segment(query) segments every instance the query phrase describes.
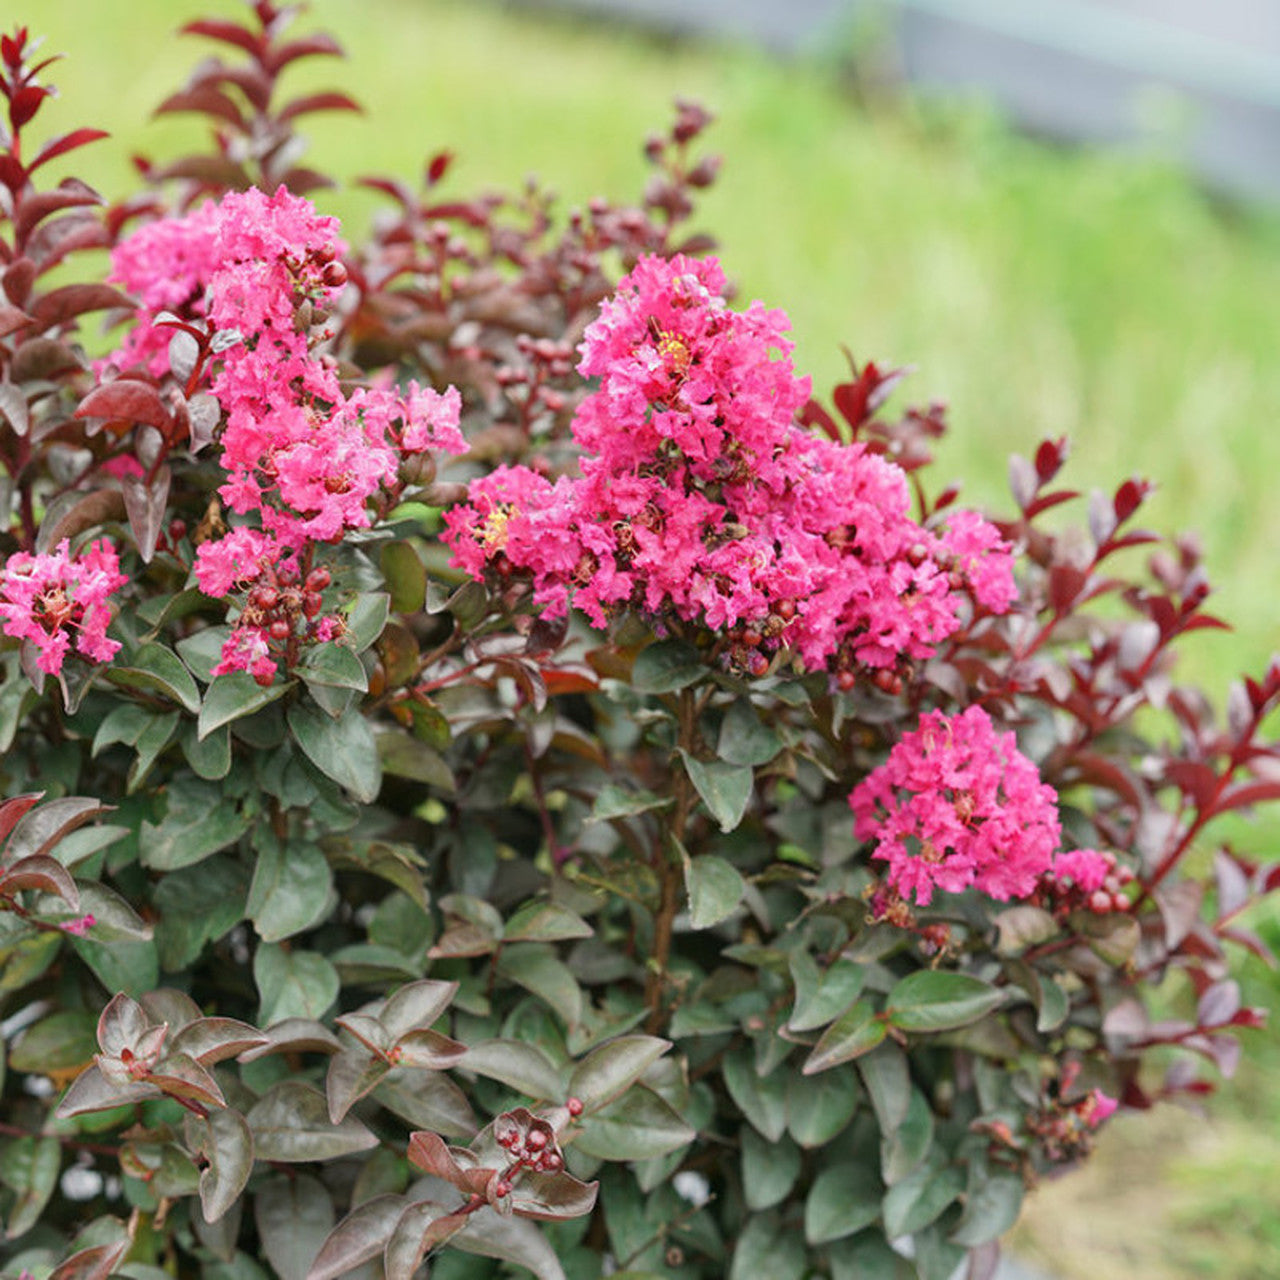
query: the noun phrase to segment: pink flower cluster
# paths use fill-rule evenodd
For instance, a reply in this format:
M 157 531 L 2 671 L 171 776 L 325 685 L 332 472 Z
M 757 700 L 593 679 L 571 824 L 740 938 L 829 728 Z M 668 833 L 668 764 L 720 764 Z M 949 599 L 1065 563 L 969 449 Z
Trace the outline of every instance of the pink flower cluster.
M 38 669 L 54 676 L 59 673 L 72 646 L 85 657 L 96 662 L 110 661 L 121 645 L 104 634 L 112 616 L 106 599 L 129 580 L 119 572 L 119 561 L 113 545 L 103 539 L 95 542 L 73 557 L 67 540 L 63 540 L 52 553 L 30 554 L 21 551 L 10 556 L 0 570 L 0 610 L 5 634 L 32 642 L 39 650 Z
M 118 248 L 113 257 L 114 278 L 140 293 L 144 318 L 180 304 L 230 339 L 215 369 L 211 389 L 223 409 L 222 464 L 229 476 L 218 492 L 231 510 L 253 521 L 199 547 L 194 571 L 204 593 L 219 597 L 269 578 L 272 591 L 310 573 L 314 548 L 372 524 L 371 504 L 398 491 L 400 467 L 408 458 L 435 448 L 458 454 L 467 448 L 458 426 L 461 399 L 454 387 L 441 394 L 411 382 L 405 392 L 385 385 L 344 391 L 333 359 L 320 353 L 308 317 L 327 312 L 345 279 L 336 219 L 319 216 L 310 203 L 280 188 L 273 197 L 253 189 L 207 203 L 186 217 L 145 225 Z M 243 615 L 214 672 L 248 669 L 267 681 L 276 667 L 270 654 L 333 634 L 333 621 L 293 611 L 281 636 Z M 119 356 L 162 370 L 169 330 L 139 325 Z M 268 572 L 282 569 L 284 582 Z
M 850 796 L 858 839 L 876 841 L 873 856 L 888 862 L 887 879 L 897 892 L 927 906 L 936 890 L 954 893 L 973 887 L 999 900 L 1028 897 L 1053 864 L 1060 834 L 1055 789 L 1041 781 L 1036 766 L 1018 750 L 1013 733 L 998 733 L 984 709 L 973 705 L 952 718 L 935 711 L 923 714 L 918 730 L 904 734 L 884 762 L 859 783 Z
M 755 303 L 744 312 L 731 311 L 723 297 L 724 277 L 716 260 L 642 258 L 585 334 L 579 371 L 599 378 L 599 388 L 582 403 L 572 429 L 583 452 L 579 476 L 552 482 L 527 468 L 504 468 L 472 484 L 468 502 L 445 515 L 455 563 L 476 578 L 528 575 L 536 602 L 552 616 L 575 604 L 599 628 L 626 608 L 728 634 L 729 665 L 759 675 L 784 646 L 811 669 L 891 668 L 903 660 L 926 658 L 974 607 L 1003 612 L 1015 598 L 1010 552 L 992 525 L 971 512 L 958 512 L 943 531 L 928 530 L 911 518 L 908 482 L 903 471 L 859 444 L 845 446 L 800 429 L 794 417 L 809 396 L 809 382 L 793 372 L 785 313 Z

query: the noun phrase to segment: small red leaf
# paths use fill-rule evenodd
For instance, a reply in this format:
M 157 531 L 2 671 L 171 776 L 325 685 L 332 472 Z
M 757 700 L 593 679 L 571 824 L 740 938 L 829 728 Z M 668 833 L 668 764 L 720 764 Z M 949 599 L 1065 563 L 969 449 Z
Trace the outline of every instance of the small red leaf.
M 90 128 L 81 128 L 52 140 L 41 149 L 28 167 L 27 172 L 31 173 L 49 161 L 72 150 L 109 136 L 106 131 Z
M 1117 520 L 1122 523 L 1132 515 L 1146 498 L 1151 488 L 1148 482 L 1130 479 L 1124 482 L 1117 490 L 1114 500 L 1114 509 Z
M 206 84 L 183 90 L 169 96 L 155 110 L 154 115 L 184 112 L 197 112 L 225 121 L 241 132 L 247 132 L 248 125 L 238 105 L 228 94 L 214 85 Z
M 262 37 L 254 34 L 250 29 L 235 23 L 213 19 L 191 21 L 180 28 L 180 34 L 200 35 L 238 47 L 253 56 L 258 57 L 265 43 Z
M 296 118 L 304 114 L 321 111 L 336 110 L 361 113 L 363 109 L 355 100 L 343 93 L 332 91 L 325 91 L 304 96 L 290 102 L 278 113 L 277 120 L 282 123 Z
M 7 839 L 16 824 L 43 796 L 45 792 L 36 792 L 18 796 L 0 803 L 0 843 Z
M 268 72 L 275 73 L 293 61 L 310 56 L 345 56 L 341 47 L 332 37 L 324 33 L 315 34 L 268 49 L 261 61 Z
M 15 130 L 20 129 L 37 113 L 44 98 L 50 93 L 47 89 L 34 85 L 26 85 L 11 96 L 9 106 L 10 120 Z
M 437 153 L 430 158 L 426 170 L 426 183 L 428 187 L 436 185 L 441 181 L 454 158 L 454 153 L 445 149 Z
M 1040 483 L 1045 484 L 1052 480 L 1065 462 L 1068 452 L 1068 442 L 1064 436 L 1056 441 L 1046 440 L 1039 445 L 1035 458 L 1035 467 Z

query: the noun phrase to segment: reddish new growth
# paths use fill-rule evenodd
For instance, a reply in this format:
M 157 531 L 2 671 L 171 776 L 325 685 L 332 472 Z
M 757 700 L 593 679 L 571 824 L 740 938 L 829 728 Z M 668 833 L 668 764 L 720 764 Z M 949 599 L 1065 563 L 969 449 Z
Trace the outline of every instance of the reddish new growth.
M 947 529 L 927 529 L 911 518 L 909 485 L 902 470 L 859 444 L 846 445 L 810 434 L 794 421 L 809 395 L 809 383 L 792 370 L 785 313 L 755 303 L 741 314 L 727 307 L 719 263 L 678 257 L 642 259 L 586 332 L 579 371 L 601 381 L 577 412 L 572 431 L 583 452 L 580 477 L 552 482 L 525 468 L 502 468 L 472 484 L 468 503 L 446 514 L 447 536 L 457 563 L 475 578 L 529 575 L 535 601 L 552 617 L 573 604 L 601 629 L 623 609 L 637 610 L 661 625 L 682 622 L 726 636 L 726 663 L 742 674 L 761 675 L 784 648 L 805 667 L 847 677 L 860 668 L 891 669 L 909 660 L 926 658 L 976 610 L 1004 612 L 1015 598 L 1009 550 L 992 525 L 970 511 L 951 514 Z
M 335 361 L 318 348 L 330 335 L 320 326 L 346 279 L 336 219 L 319 216 L 309 202 L 282 188 L 272 197 L 253 189 L 207 203 L 186 217 L 149 223 L 120 245 L 113 255 L 113 277 L 139 293 L 144 321 L 182 304 L 211 327 L 213 350 L 221 352 L 210 387 L 225 413 L 221 461 L 229 476 L 218 492 L 230 509 L 251 521 L 199 547 L 194 571 L 204 593 L 217 597 L 267 581 L 274 591 L 278 569 L 286 586 L 307 576 L 317 544 L 339 542 L 348 531 L 370 527 L 381 498 L 385 507 L 402 491 L 401 466 L 432 448 L 461 453 L 467 447 L 457 428 L 461 399 L 452 387 L 444 395 L 411 382 L 404 392 L 387 385 L 359 388 L 349 394 L 340 385 Z M 260 682 L 271 683 L 279 655 L 291 664 L 300 643 L 330 640 L 340 629 L 337 618 L 303 606 L 281 614 L 259 603 L 243 611 L 214 674 L 249 669 Z M 116 359 L 147 364 L 153 373 L 162 373 L 171 332 L 166 327 L 139 324 Z
M 59 674 L 73 644 L 76 651 L 94 662 L 109 662 L 121 645 L 104 634 L 111 617 L 106 598 L 129 580 L 119 572 L 118 558 L 110 542 L 98 540 L 73 557 L 64 538 L 52 553 L 32 555 L 21 551 L 8 557 L 0 571 L 0 610 L 5 634 L 31 642 L 38 650 L 37 664 L 40 670 L 53 675 Z

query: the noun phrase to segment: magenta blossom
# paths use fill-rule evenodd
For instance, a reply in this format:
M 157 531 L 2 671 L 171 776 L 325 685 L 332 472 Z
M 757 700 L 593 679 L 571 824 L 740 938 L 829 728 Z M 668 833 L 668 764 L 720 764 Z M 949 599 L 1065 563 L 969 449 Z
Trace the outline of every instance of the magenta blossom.
M 8 558 L 0 572 L 0 615 L 6 635 L 30 641 L 40 650 L 36 665 L 47 674 L 58 675 L 72 647 L 85 658 L 98 662 L 110 661 L 121 645 L 104 634 L 112 616 L 106 599 L 129 580 L 120 573 L 116 549 L 106 540 L 95 541 L 77 556 L 72 556 L 65 538 L 52 553 L 32 554 L 18 552 Z
M 955 512 L 943 529 L 926 529 L 910 516 L 911 494 L 904 471 L 859 444 L 843 445 L 813 435 L 796 424 L 810 385 L 792 369 L 785 313 L 754 304 L 742 313 L 727 307 L 718 263 L 677 257 L 641 259 L 585 333 L 579 370 L 601 384 L 580 406 L 572 431 L 583 451 L 580 476 L 552 484 L 534 472 L 512 467 L 471 487 L 468 504 L 446 515 L 446 535 L 457 564 L 475 577 L 526 575 L 536 604 L 554 615 L 572 603 L 601 629 L 624 609 L 729 635 L 726 663 L 742 674 L 760 674 L 784 648 L 806 668 L 850 675 L 855 668 L 889 668 L 908 660 L 925 659 L 978 608 L 1001 613 L 1015 598 L 1009 549 L 993 526 L 972 512 Z
M 998 733 L 984 709 L 974 706 L 951 718 L 936 711 L 923 714 L 918 730 L 905 734 L 889 753 L 888 759 L 859 783 L 850 796 L 858 839 L 875 842 L 873 856 L 888 863 L 887 881 L 901 894 L 927 906 L 936 890 L 954 893 L 973 887 L 999 900 L 1027 897 L 1035 890 L 1038 879 L 1051 868 L 1060 833 L 1055 790 L 1040 780 L 1036 766 L 1018 750 L 1013 733 Z

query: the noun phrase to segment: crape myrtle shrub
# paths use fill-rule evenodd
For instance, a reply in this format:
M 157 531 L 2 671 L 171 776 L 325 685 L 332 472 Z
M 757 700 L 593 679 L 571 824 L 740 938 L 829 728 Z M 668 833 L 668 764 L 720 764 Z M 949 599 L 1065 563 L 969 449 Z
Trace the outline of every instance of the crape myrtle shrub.
M 1046 1170 L 1081 1159 L 1111 1111 L 1204 1092 L 1237 1064 L 1236 1028 L 1259 1023 L 1228 973 L 1231 948 L 1267 951 L 1236 919 L 1280 874 L 1216 833 L 1280 794 L 1280 752 L 1262 728 L 1280 693 L 1280 666 L 1232 689 L 1224 718 L 1171 673 L 1181 636 L 1217 625 L 1192 542 L 1165 543 L 1134 525 L 1145 484 L 1090 495 L 1084 527 L 1063 522 L 1062 441 L 1011 461 L 1012 509 L 988 521 L 927 480 L 942 408 L 884 412 L 898 375 L 866 363 L 824 403 L 792 369 L 782 312 L 732 305 L 709 241 L 686 233 L 694 196 L 717 172 L 699 148 L 706 115 L 681 104 L 672 131 L 645 146 L 654 173 L 640 203 L 556 215 L 545 192 L 469 199 L 450 190 L 448 152 L 428 159 L 420 188 L 377 178 L 389 210 L 359 246 L 308 201 L 327 181 L 301 164 L 298 120 L 355 104 L 336 91 L 283 100 L 276 81 L 298 59 L 338 52 L 329 36 L 295 33 L 291 11 L 260 2 L 240 18 L 190 24 L 219 48 L 160 109 L 208 116 L 212 146 L 167 164 L 140 163 L 139 193 L 111 206 L 75 179 L 42 186 L 44 164 L 102 137 L 95 129 L 44 134 L 45 67 L 23 28 L 0 41 L 7 126 L 0 135 L 0 456 L 3 460 L 0 939 L 4 1275 L 72 1277 L 434 1275 L 801 1277 L 989 1276 L 1026 1189 Z M 107 319 L 111 355 L 91 361 L 76 341 L 81 324 Z

